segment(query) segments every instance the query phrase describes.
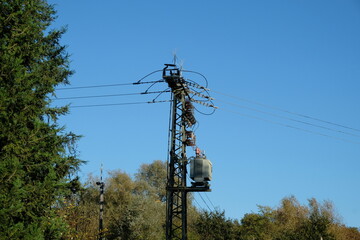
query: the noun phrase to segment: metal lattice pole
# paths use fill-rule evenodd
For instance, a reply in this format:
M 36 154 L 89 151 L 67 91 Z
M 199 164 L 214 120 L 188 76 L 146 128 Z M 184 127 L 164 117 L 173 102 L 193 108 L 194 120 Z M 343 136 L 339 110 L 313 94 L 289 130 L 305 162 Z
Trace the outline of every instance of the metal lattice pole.
M 163 77 L 168 83 L 172 90 L 172 100 L 171 125 L 170 156 L 167 189 L 167 205 L 166 228 L 166 239 L 181 239 L 179 240 L 187 239 L 187 211 L 186 170 L 187 162 L 185 141 L 186 137 L 185 133 L 186 129 L 186 123 L 184 118 L 185 104 L 185 92 L 180 72 L 176 69 L 175 69 L 169 73 L 171 74 Z
M 191 102 L 192 100 L 189 96 L 189 89 L 185 80 L 181 75 L 181 71 L 173 64 L 165 64 L 166 66 L 163 71 L 163 78 L 168 84 L 172 92 L 172 102 L 171 117 L 170 142 L 169 163 L 167 181 L 167 198 L 166 229 L 166 240 L 187 240 L 187 192 L 210 191 L 207 181 L 196 184 L 190 187 L 187 186 L 187 169 L 188 159 L 186 153 L 186 146 L 194 146 L 187 143 L 187 129 L 195 124 L 196 120 L 193 114 L 193 106 Z

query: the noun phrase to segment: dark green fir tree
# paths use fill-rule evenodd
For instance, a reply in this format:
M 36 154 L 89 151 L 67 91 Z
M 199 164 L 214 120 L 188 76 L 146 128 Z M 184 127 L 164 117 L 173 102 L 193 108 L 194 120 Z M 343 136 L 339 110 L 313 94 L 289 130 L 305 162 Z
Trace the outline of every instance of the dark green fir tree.
M 68 112 L 67 107 L 51 107 L 51 99 L 54 95 L 55 87 L 61 84 L 68 84 L 68 79 L 72 72 L 69 68 L 69 58 L 64 47 L 58 42 L 65 30 L 48 30 L 55 17 L 55 9 L 44 0 L 0 0 L 0 7 L 0 239 L 64 239 L 67 228 L 65 223 L 57 216 L 55 207 L 59 198 L 68 194 L 76 184 L 77 179 L 73 177 L 81 162 L 76 155 L 75 144 L 78 137 L 74 134 L 66 132 L 58 123 L 58 117 Z

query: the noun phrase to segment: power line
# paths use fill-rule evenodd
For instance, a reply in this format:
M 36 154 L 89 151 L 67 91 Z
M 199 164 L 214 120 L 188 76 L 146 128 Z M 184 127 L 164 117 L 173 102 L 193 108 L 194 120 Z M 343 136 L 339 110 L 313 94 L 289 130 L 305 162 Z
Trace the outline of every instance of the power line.
M 145 84 L 161 82 L 164 82 L 161 80 L 157 81 L 142 82 L 126 83 L 112 84 L 96 85 L 84 86 L 70 87 L 58 88 L 55 90 L 71 90 L 80 89 L 97 88 L 109 87 L 126 86 L 132 85 Z
M 78 99 L 83 99 L 94 98 L 111 97 L 125 96 L 136 95 L 153 94 L 159 93 L 163 93 L 164 91 L 156 91 L 154 92 L 150 92 L 132 93 L 127 93 L 117 94 L 101 95 L 83 96 L 75 96 L 71 97 L 55 98 L 51 100 L 61 100 Z M 169 92 L 170 91 L 165 91 L 167 92 Z
M 201 195 L 201 192 L 196 192 L 194 193 L 198 193 L 200 197 L 205 204 L 209 210 L 211 212 L 212 212 L 211 208 L 209 206 Z M 206 197 L 209 201 L 215 211 L 215 208 L 209 197 L 207 196 L 206 192 L 204 192 Z M 195 196 L 194 199 L 200 208 L 200 204 L 198 204 L 198 201 L 197 203 Z M 190 177 L 187 175 L 186 177 L 191 181 Z
M 155 73 L 158 72 L 163 71 L 161 70 L 156 70 L 146 75 L 137 81 L 132 83 L 127 83 L 113 84 L 99 85 L 85 86 L 73 87 L 59 88 L 55 90 L 71 90 L 78 89 L 93 88 L 110 87 L 119 86 L 134 85 L 141 84 L 154 83 L 154 81 L 149 82 L 141 82 L 142 80 Z M 156 82 L 160 82 L 164 80 L 159 80 L 161 81 L 155 81 Z
M 142 80 L 148 77 L 153 74 L 158 72 L 162 72 L 164 70 L 156 70 L 146 75 L 137 81 L 135 84 L 140 84 Z
M 346 139 L 325 134 L 297 127 L 266 119 L 259 117 L 254 116 L 241 113 L 227 109 L 221 109 L 223 110 L 247 117 L 264 121 L 269 122 L 273 124 L 279 125 L 310 133 L 340 140 L 357 144 L 360 144 L 359 142 L 353 141 Z M 349 133 L 338 130 L 331 129 L 326 127 L 298 120 L 286 117 L 271 113 L 248 107 L 220 100 L 218 101 L 244 108 L 270 115 L 278 117 L 305 124 L 341 133 L 359 137 L 359 135 Z M 113 106 L 133 105 L 151 103 L 157 103 L 170 102 L 168 99 L 163 101 L 156 101 L 138 102 L 116 103 L 104 104 L 100 104 L 80 105 L 70 106 L 70 108 L 85 108 Z M 77 99 L 84 98 L 89 98 L 108 97 L 115 96 L 138 95 L 146 93 L 130 93 L 128 94 L 118 94 L 106 95 L 84 96 L 78 96 L 65 98 L 61 98 L 53 99 L 54 100 Z M 162 93 L 166 91 L 157 91 L 155 92 L 147 92 L 146 94 L 157 93 Z
M 110 87 L 119 86 L 134 85 L 134 83 L 123 83 L 119 84 L 115 84 L 99 85 L 86 86 L 70 87 L 58 88 L 55 90 L 71 90 L 78 89 L 93 88 Z
M 189 99 L 193 102 L 195 102 L 208 107 L 212 107 L 213 109 L 214 110 L 210 113 L 204 113 L 200 111 L 194 106 L 195 110 L 199 113 L 205 115 L 210 115 L 214 114 L 217 107 L 216 108 L 211 100 L 214 99 L 210 97 L 210 95 L 207 97 L 205 97 L 211 104 L 204 103 L 204 102 L 193 99 L 193 98 L 188 94 L 192 92 L 187 89 L 186 88 L 183 83 L 180 83 L 185 93 Z M 194 94 L 197 91 L 193 89 L 192 89 Z M 195 83 L 195 82 L 191 80 L 191 81 Z M 189 84 L 189 82 L 186 83 Z M 198 93 L 199 95 L 201 94 L 199 93 Z M 204 94 L 203 96 L 205 96 Z
M 323 126 L 316 124 L 311 123 L 295 119 L 287 117 L 272 113 L 256 109 L 256 108 L 249 107 L 233 103 L 217 99 L 217 101 L 221 102 L 238 107 L 261 113 L 279 118 L 280 118 L 308 125 L 315 127 L 320 128 L 327 130 L 344 134 L 357 137 L 360 137 L 360 135 L 355 134 L 339 130 Z
M 204 199 L 200 193 L 199 194 L 199 195 L 202 200 L 205 204 L 211 213 L 213 211 L 211 209 Z
M 355 144 L 360 144 L 360 142 L 350 140 L 330 135 L 318 132 L 305 129 L 286 124 L 255 116 L 242 113 L 228 109 L 224 108 L 220 108 L 220 110 L 226 111 L 232 113 L 250 118 L 259 120 L 264 121 L 269 123 L 286 127 L 305 132 L 330 138 L 340 140 L 345 142 L 349 142 Z M 171 102 L 171 100 L 164 100 L 162 101 L 157 101 L 137 102 L 117 103 L 103 104 L 81 105 L 70 106 L 70 108 L 83 108 L 102 107 L 132 105 L 146 104 L 157 103 Z
M 250 100 L 243 98 L 235 96 L 225 93 L 219 91 L 211 90 L 212 92 L 220 94 L 226 96 L 242 101 L 250 103 L 264 107 L 276 110 L 290 114 L 302 117 L 325 123 L 336 126 L 360 132 L 360 129 L 355 128 L 336 123 L 321 119 L 298 113 L 287 110 L 273 106 Z
M 157 101 L 139 102 L 133 102 L 121 103 L 103 104 L 86 105 L 70 106 L 70 108 L 86 108 L 97 107 L 114 106 L 130 105 L 143 104 L 161 103 L 167 102 L 171 102 L 171 100 L 164 100 L 162 101 Z
M 150 89 L 151 88 L 156 84 L 160 82 L 164 82 L 164 80 L 160 79 L 162 80 L 155 81 L 150 85 L 151 86 L 147 88 L 144 92 L 148 92 Z M 142 83 L 133 83 L 136 84 L 144 84 Z
M 212 205 L 213 209 L 216 209 L 212 202 L 206 193 L 205 191 L 204 193 L 205 197 L 207 198 L 211 205 Z
M 297 127 L 291 125 L 285 124 L 275 121 L 274 121 L 259 117 L 246 114 L 245 114 L 231 110 L 225 108 L 221 108 L 219 109 L 225 111 L 229 112 L 243 116 L 271 123 L 273 124 L 282 126 L 298 130 L 314 134 L 322 136 L 339 140 L 346 142 L 349 142 L 355 144 L 360 144 L 360 142 L 350 140 L 326 134 L 321 133 L 314 131 L 309 130 Z
M 201 208 L 200 204 L 198 202 L 195 197 L 193 198 L 196 204 L 199 208 Z
M 203 77 L 206 83 L 206 89 L 208 86 L 208 81 L 206 77 L 202 74 L 198 72 L 189 70 L 182 70 L 182 72 L 186 72 L 193 73 L 197 74 Z

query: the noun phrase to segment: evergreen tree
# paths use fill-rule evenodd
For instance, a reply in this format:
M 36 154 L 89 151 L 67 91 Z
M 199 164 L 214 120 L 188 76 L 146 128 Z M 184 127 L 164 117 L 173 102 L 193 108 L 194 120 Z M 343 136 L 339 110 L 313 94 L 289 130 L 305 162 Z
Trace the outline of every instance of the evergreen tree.
M 62 238 L 66 225 L 56 216 L 54 207 L 59 196 L 64 196 L 70 189 L 74 190 L 76 179 L 72 180 L 70 176 L 78 167 L 80 163 L 76 156 L 74 145 L 78 136 L 66 132 L 57 122 L 58 117 L 67 112 L 67 107 L 50 107 L 51 99 L 55 94 L 54 89 L 58 84 L 68 84 L 68 77 L 73 73 L 69 68 L 69 59 L 64 47 L 58 42 L 65 29 L 47 31 L 53 21 L 55 12 L 53 7 L 44 0 L 1 0 L 0 5 L 0 207 L 0 239 L 58 239 Z

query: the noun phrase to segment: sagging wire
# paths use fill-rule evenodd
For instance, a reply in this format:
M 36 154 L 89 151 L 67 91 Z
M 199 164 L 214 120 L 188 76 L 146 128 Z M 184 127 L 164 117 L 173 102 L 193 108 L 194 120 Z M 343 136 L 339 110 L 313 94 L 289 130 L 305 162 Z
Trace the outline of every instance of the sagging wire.
M 198 100 L 194 101 L 197 102 L 201 104 L 200 102 L 210 102 L 210 106 L 213 107 L 213 112 L 209 113 L 206 113 L 202 112 L 195 107 L 194 107 L 197 112 L 204 115 L 210 115 L 214 114 L 216 108 L 213 102 L 211 101 L 215 99 L 213 98 L 212 98 L 210 94 L 209 89 L 206 88 L 198 84 L 193 80 L 189 79 L 186 79 L 188 84 L 190 81 L 190 86 L 196 87 L 203 90 L 202 92 L 199 92 L 192 88 L 190 89 L 193 91 L 198 93 L 199 95 L 204 93 L 205 91 L 207 96 L 206 98 L 205 96 L 203 97 L 207 100 Z
M 194 106 L 194 109 L 199 113 L 203 115 L 211 115 L 215 113 L 216 109 L 213 102 L 210 100 L 212 99 L 209 93 L 206 88 L 198 84 L 194 81 L 190 79 L 189 79 L 192 83 L 193 81 L 193 86 L 197 85 L 200 86 L 200 89 L 204 89 L 208 94 L 208 98 L 207 98 L 211 104 L 208 106 L 213 108 L 213 111 L 210 113 L 205 113 L 199 110 Z M 195 100 L 189 96 L 189 94 L 183 83 L 181 83 L 181 85 L 187 96 L 191 101 L 196 102 L 201 104 L 201 101 Z M 185 83 L 190 83 L 186 81 L 185 81 Z M 192 88 L 191 90 L 193 90 Z
M 196 132 L 200 125 L 199 121 L 198 121 L 191 127 L 193 132 L 196 133 Z
M 162 70 L 158 70 L 154 71 L 146 75 L 136 82 L 132 84 L 140 84 L 142 80 L 148 77 L 153 74 L 158 72 L 162 72 Z
M 211 98 L 210 95 L 208 99 L 206 100 L 211 103 L 206 105 L 207 106 L 208 106 L 212 108 L 214 110 L 210 113 L 205 113 L 201 111 L 194 106 L 194 109 L 199 113 L 203 115 L 210 115 L 214 114 L 217 108 L 216 106 L 215 108 L 213 101 L 209 98 Z M 206 101 L 196 100 L 193 99 L 188 96 L 191 100 L 192 99 L 192 101 L 203 105 L 207 103 L 204 102 Z
M 194 109 L 199 113 L 203 115 L 208 115 L 206 116 L 213 115 L 215 113 L 216 109 L 214 107 L 213 110 L 211 113 L 206 113 L 202 112 L 199 110 L 194 106 Z
M 164 80 L 162 79 L 160 80 L 156 80 L 158 81 L 152 82 L 154 83 L 150 85 L 145 91 L 145 93 L 149 91 L 150 89 L 151 88 L 156 84 L 160 82 L 164 82 Z
M 172 92 L 169 90 L 170 88 L 165 89 L 167 90 L 161 91 L 160 92 L 153 100 L 154 101 L 164 93 L 168 92 Z
M 208 98 L 213 100 L 215 98 L 212 98 L 210 94 L 209 89 L 205 88 L 202 88 L 203 92 L 202 90 L 201 94 L 205 92 L 206 92 L 206 93 L 208 96 Z M 193 80 L 189 79 L 188 80 L 195 82 Z M 194 91 L 196 91 L 195 89 Z
M 189 70 L 181 70 L 184 72 L 194 73 L 199 75 L 203 77 L 206 83 L 206 89 L 208 86 L 208 81 L 206 77 L 202 74 L 198 72 Z

